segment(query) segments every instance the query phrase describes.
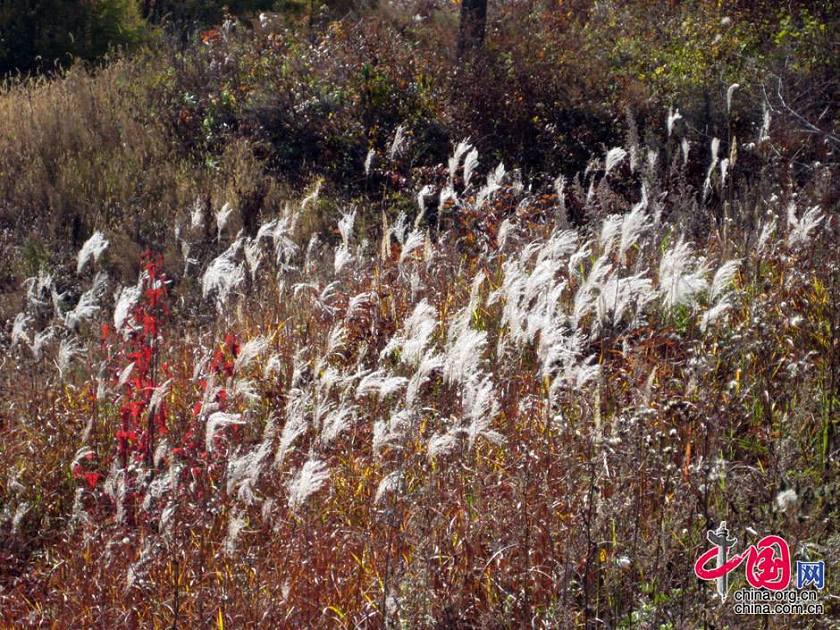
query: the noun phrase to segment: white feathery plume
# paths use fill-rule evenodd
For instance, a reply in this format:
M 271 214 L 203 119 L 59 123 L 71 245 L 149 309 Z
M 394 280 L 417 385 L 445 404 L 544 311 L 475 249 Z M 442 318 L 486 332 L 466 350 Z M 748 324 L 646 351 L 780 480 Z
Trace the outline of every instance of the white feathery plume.
M 371 304 L 375 298 L 375 294 L 372 292 L 364 292 L 354 296 L 349 300 L 346 315 L 348 319 L 353 317 L 367 305 Z
M 506 243 L 510 233 L 514 230 L 514 224 L 507 217 L 501 224 L 498 230 L 497 235 L 497 241 L 499 249 L 504 249 Z
M 341 325 L 336 325 L 331 328 L 327 341 L 327 345 L 325 351 L 325 357 L 326 357 L 343 348 L 345 343 L 347 330 Z
M 205 435 L 205 445 L 207 452 L 214 451 L 214 439 L 219 431 L 229 426 L 236 425 L 243 425 L 245 422 L 239 413 L 235 414 L 217 411 L 210 415 L 207 421 Z
M 396 350 L 401 350 L 400 359 L 406 364 L 416 366 L 420 361 L 432 335 L 437 325 L 437 310 L 424 299 L 416 305 L 410 316 L 404 321 L 402 330 L 393 337 L 381 352 L 380 356 L 384 357 Z
M 404 377 L 396 376 L 388 376 L 384 370 L 378 370 L 364 377 L 360 382 L 356 389 L 355 396 L 359 398 L 371 393 L 376 393 L 380 401 L 389 395 L 398 391 L 407 384 L 408 380 Z
M 657 163 L 659 155 L 657 149 L 649 149 L 647 152 L 647 161 L 648 169 L 652 172 L 654 171 Z
M 560 262 L 575 252 L 578 247 L 578 234 L 575 230 L 565 229 L 553 231 L 551 236 L 547 242 L 538 251 L 537 261 L 538 263 L 549 259 L 556 262 Z
M 397 239 L 401 246 L 403 245 L 406 237 L 407 227 L 407 216 L 404 211 L 400 211 L 390 231 Z
M 83 349 L 78 340 L 64 338 L 60 344 L 56 364 L 61 378 L 63 379 L 73 360 L 77 356 L 81 354 Z
M 162 403 L 169 392 L 172 384 L 173 379 L 172 377 L 153 389 L 149 405 L 149 413 L 152 414 L 156 413 Z
M 466 155 L 464 162 L 463 169 L 464 189 L 468 188 L 469 186 L 472 175 L 479 163 L 478 156 L 478 152 L 475 148 Z
M 576 365 L 581 354 L 585 341 L 584 336 L 580 330 L 570 331 L 567 326 L 557 325 L 546 328 L 542 332 L 537 349 L 541 362 L 540 374 L 542 378 L 549 377 L 558 366 L 567 365 Z
M 283 365 L 282 359 L 278 355 L 274 354 L 269 357 L 269 358 L 265 364 L 263 371 L 263 378 L 267 380 L 277 373 L 281 372 Z
M 758 145 L 770 140 L 769 131 L 770 133 L 771 120 L 772 120 L 769 106 L 766 100 L 763 104 L 763 121 L 759 133 Z
M 304 464 L 298 473 L 288 485 L 288 503 L 289 507 L 292 511 L 296 511 L 303 507 L 308 499 L 317 492 L 326 484 L 329 479 L 329 471 L 326 465 L 323 461 L 316 459 L 309 459 Z
M 719 162 L 719 155 L 720 139 L 716 137 L 712 139 L 711 146 L 711 162 L 708 169 L 703 189 L 703 198 L 705 199 L 711 188 L 711 178 L 713 173 Z
M 755 247 L 757 253 L 762 252 L 769 242 L 771 237 L 775 232 L 777 220 L 774 215 L 771 220 L 763 223 L 761 231 Z
M 485 200 L 491 197 L 496 191 L 500 189 L 506 173 L 504 165 L 501 161 L 494 170 L 487 175 L 487 181 L 485 185 L 478 193 L 476 197 L 476 205 L 481 206 Z
M 256 241 L 261 242 L 266 239 L 273 239 L 273 234 L 278 225 L 279 219 L 274 219 L 272 220 L 261 224 L 257 231 L 255 238 Z
M 262 355 L 268 349 L 268 340 L 263 336 L 257 336 L 241 346 L 239 353 L 234 362 L 234 371 L 238 373 L 242 370 L 247 368 L 251 363 Z
M 706 310 L 701 318 L 700 325 L 701 332 L 705 333 L 710 325 L 716 321 L 725 313 L 730 309 L 732 305 L 729 301 L 728 297 L 726 295 L 713 306 Z
M 419 230 L 415 229 L 408 236 L 402 246 L 399 262 L 401 266 L 416 250 L 423 248 L 425 241 L 425 234 Z
M 684 137 L 681 141 L 681 150 L 683 158 L 683 166 L 687 165 L 688 161 L 691 143 L 688 139 Z
M 426 198 L 434 193 L 434 187 L 430 185 L 425 185 L 417 195 L 416 199 L 420 211 L 414 221 L 414 228 L 418 230 L 426 213 Z
M 458 198 L 454 190 L 451 186 L 445 186 L 441 191 L 439 195 L 438 212 L 438 217 L 445 209 L 446 203 L 451 200 L 457 204 Z
M 615 323 L 619 322 L 632 304 L 636 304 L 637 308 L 641 308 L 653 298 L 652 281 L 641 274 L 619 279 L 616 274 L 612 274 L 604 283 L 601 288 L 597 303 L 597 314 L 596 321 L 599 325 L 603 325 L 609 321 Z
M 464 328 L 446 350 L 444 366 L 444 377 L 447 382 L 463 382 L 471 375 L 477 371 L 487 344 L 487 333 L 483 331 L 477 331 L 470 328 Z
M 393 161 L 404 152 L 407 144 L 407 138 L 404 125 L 399 125 L 395 132 L 394 138 L 390 147 L 388 154 L 390 160 Z
M 120 333 L 126 324 L 130 323 L 131 312 L 139 301 L 142 294 L 140 286 L 135 286 L 131 287 L 123 287 L 119 293 L 114 310 L 113 317 L 115 328 Z
M 49 303 L 49 297 L 51 297 L 51 291 L 53 283 L 53 277 L 44 270 L 42 268 L 36 277 L 31 277 L 24 280 L 23 285 L 27 290 L 27 303 L 35 308 L 46 307 Z
M 451 188 L 455 175 L 460 164 L 462 158 L 472 147 L 468 139 L 463 139 L 456 147 L 453 156 L 448 160 L 449 184 Z
M 457 447 L 459 442 L 458 438 L 461 431 L 454 427 L 443 433 L 438 433 L 432 436 L 427 443 L 427 455 L 430 460 L 447 455 L 454 451 Z
M 793 247 L 805 244 L 810 240 L 812 232 L 817 228 L 824 218 L 820 211 L 819 206 L 814 206 L 808 209 L 801 218 L 797 219 L 795 212 L 795 206 L 792 201 L 788 208 L 787 216 L 789 231 L 787 242 L 789 247 Z
M 244 503 L 250 505 L 255 501 L 254 488 L 264 467 L 265 462 L 270 454 L 273 440 L 276 434 L 276 422 L 273 415 L 268 420 L 264 429 L 263 438 L 259 445 L 243 454 L 231 459 L 228 465 L 227 474 L 227 493 L 231 494 L 236 491 L 238 498 Z
M 229 203 L 226 202 L 215 214 L 217 229 L 217 241 L 221 239 L 221 234 L 224 230 L 233 212 L 233 206 Z
M 672 135 L 674 124 L 679 120 L 683 118 L 678 109 L 669 108 L 669 112 L 667 118 L 667 134 L 669 138 Z
M 87 291 L 83 293 L 75 307 L 70 311 L 65 314 L 64 320 L 65 326 L 71 330 L 77 330 L 83 322 L 92 318 L 97 314 L 100 309 L 99 302 L 106 290 L 108 278 L 106 274 L 99 272 L 96 276 L 92 287 Z
M 73 472 L 74 474 L 76 466 L 80 465 L 83 459 L 85 459 L 90 455 L 95 455 L 94 451 L 90 447 L 86 445 L 79 448 L 76 453 L 71 463 L 69 468 L 72 474 Z
M 503 436 L 489 428 L 492 420 L 498 415 L 500 408 L 498 401 L 493 394 L 495 388 L 491 378 L 486 376 L 480 379 L 476 378 L 470 379 L 465 385 L 463 391 L 463 403 L 466 418 L 469 422 L 467 433 L 469 449 L 473 449 L 476 438 L 480 436 L 497 445 L 504 441 Z
M 308 206 L 316 201 L 319 197 L 321 188 L 323 184 L 323 180 L 319 179 L 316 183 L 314 190 L 302 200 L 300 208 L 301 212 L 305 211 Z
M 17 344 L 22 342 L 29 347 L 28 327 L 32 321 L 32 318 L 24 312 L 18 313 L 13 322 L 11 337 L 11 348 L 14 348 Z
M 247 236 L 243 241 L 243 250 L 244 256 L 252 281 L 256 280 L 256 275 L 262 262 L 263 253 L 258 239 L 253 239 Z
M 374 503 L 377 504 L 388 494 L 396 492 L 400 486 L 402 475 L 401 471 L 397 470 L 390 473 L 383 478 L 378 485 L 374 500 Z
M 338 223 L 338 229 L 342 239 L 341 244 L 336 248 L 334 258 L 334 265 L 335 273 L 338 274 L 347 264 L 353 260 L 353 256 L 349 249 L 349 245 L 355 219 L 356 212 L 354 209 L 352 212 L 344 214 Z
M 235 262 L 242 245 L 242 238 L 237 238 L 227 250 L 212 261 L 205 270 L 202 279 L 202 287 L 203 297 L 207 298 L 210 294 L 215 294 L 215 300 L 219 311 L 223 307 L 231 293 L 239 288 L 245 280 L 245 273 L 241 262 Z
M 554 278 L 557 267 L 556 261 L 550 259 L 546 259 L 537 263 L 526 281 L 524 291 L 525 305 L 529 304 L 536 298 L 541 295 L 545 295 L 545 293 L 554 283 Z
M 620 147 L 615 147 L 608 151 L 605 158 L 605 176 L 627 156 L 627 151 Z
M 406 390 L 405 400 L 407 406 L 411 406 L 415 403 L 421 387 L 426 383 L 433 372 L 441 370 L 444 364 L 443 357 L 437 354 L 428 354 L 424 356 L 416 370 L 409 380 Z
M 121 388 L 127 384 L 134 367 L 136 363 L 132 362 L 125 367 L 121 370 L 118 380 L 117 387 Z
M 285 422 L 281 433 L 279 446 L 275 455 L 274 465 L 279 468 L 283 463 L 287 454 L 291 452 L 295 441 L 306 432 L 309 426 L 308 419 L 311 413 L 312 403 L 312 395 L 298 387 L 293 387 L 289 392 L 285 408 Z M 295 372 L 292 379 L 293 384 L 300 379 L 302 365 L 296 357 Z
M 612 270 L 612 266 L 608 261 L 608 255 L 602 254 L 595 262 L 585 280 L 578 289 L 575 294 L 573 305 L 572 320 L 573 325 L 576 329 L 582 319 L 587 316 L 590 312 L 595 312 L 597 307 L 598 292 L 605 282 L 609 274 Z
M 727 113 L 731 113 L 732 99 L 734 92 L 741 86 L 737 83 L 732 83 L 727 90 L 726 99 L 726 103 Z
M 599 240 L 599 244 L 603 253 L 607 255 L 611 252 L 612 248 L 620 234 L 623 223 L 623 216 L 614 214 L 606 217 L 603 221 Z
M 30 348 L 35 359 L 39 362 L 42 358 L 44 349 L 49 341 L 54 337 L 54 329 L 50 327 L 41 331 L 34 336 Z
M 366 176 L 369 176 L 370 174 L 374 159 L 376 154 L 374 149 L 372 147 L 368 152 L 365 159 L 364 164 L 364 171 Z
M 323 288 L 315 299 L 315 304 L 323 311 L 330 314 L 334 314 L 337 309 L 330 305 L 330 301 L 334 298 L 338 297 L 339 294 L 337 290 L 340 285 L 339 281 L 335 281 L 328 284 Z
M 338 222 L 337 226 L 343 242 L 348 244 L 351 238 L 356 215 L 356 210 L 351 211 L 353 212 L 345 213 Z
M 191 228 L 198 229 L 204 227 L 205 219 L 203 203 L 199 197 L 197 197 L 193 205 L 190 215 Z
M 646 213 L 648 202 L 645 185 L 642 185 L 641 199 L 623 219 L 621 229 L 621 235 L 619 243 L 619 258 L 624 263 L 626 254 L 638 241 L 642 233 L 650 227 L 649 217 Z
M 710 300 L 715 302 L 731 284 L 738 272 L 740 265 L 740 259 L 733 259 L 725 263 L 718 269 L 713 278 L 710 290 Z
M 348 429 L 353 419 L 353 410 L 348 406 L 342 405 L 332 410 L 324 417 L 320 437 L 322 444 L 328 445 L 340 436 L 344 431 Z
M 387 422 L 382 420 L 376 422 L 374 426 L 373 439 L 373 450 L 378 455 L 385 446 L 392 446 L 397 447 L 400 442 L 414 425 L 412 412 L 407 409 L 401 409 L 390 416 Z
M 663 305 L 667 308 L 672 308 L 679 305 L 693 305 L 696 300 L 696 295 L 708 289 L 708 283 L 706 276 L 708 269 L 706 262 L 702 257 L 696 259 L 693 255 L 691 244 L 685 242 L 682 236 L 677 243 L 661 257 L 659 271 L 659 291 L 662 297 Z
M 725 186 L 726 181 L 730 162 L 728 158 L 723 158 L 725 159 L 721 160 L 719 165 L 720 169 L 720 173 L 721 189 Z
M 480 289 L 486 277 L 482 271 L 479 271 L 473 278 L 471 285 L 470 296 L 468 304 L 457 312 L 451 319 L 447 333 L 447 341 L 450 346 L 455 342 L 455 340 L 467 330 L 470 322 L 479 304 L 480 298 Z
M 294 239 L 294 232 L 296 224 L 296 220 L 287 214 L 277 220 L 271 233 L 274 246 L 276 264 L 282 269 L 288 268 L 294 256 L 297 255 L 299 248 Z M 313 247 L 317 244 L 317 234 L 313 234 L 309 245 Z
M 582 278 L 583 274 L 581 270 L 581 266 L 592 254 L 592 241 L 588 241 L 585 243 L 581 244 L 577 251 L 573 253 L 570 257 L 567 269 L 570 276 L 577 278 Z
M 255 383 L 249 379 L 235 379 L 232 390 L 232 396 L 235 398 L 239 398 L 245 401 L 250 405 L 254 405 L 260 400 L 260 396 L 256 389 Z
M 558 175 L 553 182 L 553 186 L 556 194 L 559 211 L 557 214 L 557 226 L 564 229 L 569 227 L 568 221 L 568 217 L 565 199 L 565 194 L 566 178 L 562 175 Z
M 84 243 L 81 249 L 78 253 L 77 260 L 77 274 L 82 272 L 83 269 L 92 258 L 95 262 L 99 261 L 101 256 L 109 246 L 109 242 L 105 238 L 102 232 L 97 231 Z

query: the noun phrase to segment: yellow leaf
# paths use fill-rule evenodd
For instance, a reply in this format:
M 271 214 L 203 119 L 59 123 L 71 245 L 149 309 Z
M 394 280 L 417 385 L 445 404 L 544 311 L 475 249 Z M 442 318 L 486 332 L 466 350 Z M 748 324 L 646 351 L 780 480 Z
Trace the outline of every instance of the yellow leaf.
M 218 609 L 217 622 L 217 626 L 218 630 L 224 630 L 224 623 L 223 616 L 221 608 Z

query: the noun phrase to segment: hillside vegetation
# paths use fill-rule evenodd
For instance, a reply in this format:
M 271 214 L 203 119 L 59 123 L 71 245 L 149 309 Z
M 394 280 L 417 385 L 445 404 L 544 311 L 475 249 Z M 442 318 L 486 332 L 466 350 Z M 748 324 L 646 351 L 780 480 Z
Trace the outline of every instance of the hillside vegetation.
M 744 548 L 770 532 L 786 536 L 794 559 L 826 561 L 825 618 L 796 617 L 796 624 L 817 627 L 835 612 L 832 576 L 838 573 L 840 325 L 836 20 L 833 3 L 638 3 L 492 3 L 483 49 L 458 57 L 456 11 L 441 3 L 313 3 L 243 4 L 229 13 L 172 2 L 183 13 L 135 7 L 137 32 L 122 48 L 43 73 L 8 78 L 0 97 L 0 419 L 0 620 L 11 627 L 788 627 L 792 619 L 738 617 L 691 570 L 710 530 L 726 520 Z M 745 584 L 743 571 L 730 575 L 733 590 Z

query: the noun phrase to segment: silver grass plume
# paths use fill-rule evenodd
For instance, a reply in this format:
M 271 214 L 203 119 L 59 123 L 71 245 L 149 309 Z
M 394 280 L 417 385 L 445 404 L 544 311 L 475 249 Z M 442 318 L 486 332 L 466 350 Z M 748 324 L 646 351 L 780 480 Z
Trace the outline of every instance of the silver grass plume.
M 479 162 L 477 149 L 473 148 L 466 156 L 464 160 L 463 170 L 464 188 L 468 188 L 470 183 L 471 178 Z
M 355 396 L 359 398 L 372 393 L 377 395 L 380 400 L 384 399 L 389 395 L 395 393 L 404 387 L 409 382 L 407 378 L 399 376 L 390 376 L 383 370 L 378 370 L 364 377 L 360 382 L 356 389 Z
M 32 323 L 32 318 L 24 312 L 18 313 L 13 322 L 11 334 L 11 343 L 10 347 L 13 348 L 20 343 L 22 343 L 29 347 L 28 326 Z
M 238 373 L 242 370 L 250 366 L 250 364 L 264 354 L 268 347 L 268 340 L 263 336 L 257 336 L 241 346 L 239 353 L 234 362 L 234 371 Z
M 141 280 L 137 286 L 129 287 L 123 287 L 120 291 L 117 297 L 113 315 L 113 320 L 115 328 L 117 332 L 123 332 L 123 329 L 130 321 L 131 312 L 139 301 L 142 293 L 140 288 Z
M 84 268 L 92 258 L 97 263 L 109 245 L 102 232 L 97 231 L 84 243 L 77 256 L 77 274 L 82 272 Z
M 708 268 L 704 258 L 695 258 L 690 244 L 681 237 L 677 243 L 662 255 L 659 268 L 659 291 L 662 297 L 663 305 L 668 309 L 681 305 L 694 306 L 697 295 L 708 288 L 708 282 L 706 276 Z
M 448 164 L 449 179 L 448 179 L 450 188 L 453 184 L 455 175 L 463 157 L 473 146 L 469 143 L 469 139 L 464 139 L 456 147 L 453 156 L 449 159 Z
M 83 349 L 78 340 L 65 338 L 60 342 L 56 365 L 59 372 L 60 378 L 64 378 L 66 373 L 69 369 L 74 359 L 81 354 Z
M 352 261 L 353 257 L 350 251 L 349 246 L 356 214 L 355 209 L 352 212 L 344 214 L 338 223 L 338 228 L 342 241 L 340 245 L 336 248 L 334 258 L 334 270 L 337 275 L 347 264 Z
M 620 147 L 615 147 L 608 151 L 605 157 L 605 176 L 616 166 L 623 161 L 628 154 L 626 150 Z
M 49 342 L 55 337 L 55 328 L 49 327 L 36 334 L 33 338 L 30 349 L 36 361 L 41 361 L 44 350 Z
M 299 471 L 288 485 L 288 502 L 289 508 L 293 511 L 297 511 L 304 506 L 310 497 L 316 493 L 326 484 L 329 479 L 329 471 L 326 465 L 322 460 L 312 459 L 307 460 Z
M 733 93 L 741 86 L 737 83 L 732 83 L 727 90 L 726 99 L 726 105 L 727 113 L 731 113 Z
M 400 360 L 407 364 L 414 366 L 418 365 L 429 342 L 437 326 L 437 310 L 424 299 L 416 305 L 410 316 L 404 321 L 402 329 L 391 339 L 379 355 L 384 357 L 395 351 L 400 350 Z
M 245 274 L 242 264 L 236 260 L 241 249 L 243 242 L 241 238 L 234 241 L 227 250 L 212 261 L 205 270 L 202 279 L 202 290 L 204 299 L 215 294 L 216 307 L 220 310 L 224 307 L 231 293 L 237 290 L 245 280 Z
M 221 240 L 221 235 L 226 227 L 233 212 L 233 207 L 231 204 L 226 202 L 222 206 L 215 214 L 217 229 L 217 241 Z
M 789 231 L 787 239 L 787 243 L 789 247 L 794 247 L 806 244 L 810 240 L 812 232 L 817 228 L 824 218 L 820 211 L 819 206 L 813 206 L 806 211 L 801 218 L 796 218 L 795 207 L 793 203 L 788 206 L 787 215 L 787 219 Z
M 709 297 L 711 301 L 716 301 L 731 285 L 740 267 L 740 259 L 733 259 L 725 263 L 718 269 L 713 278 L 711 285 Z
M 214 450 L 214 439 L 219 431 L 229 426 L 236 425 L 242 425 L 245 423 L 240 414 L 234 414 L 218 411 L 211 414 L 208 418 L 205 433 L 205 449 L 209 452 Z
M 669 108 L 667 119 L 667 135 L 669 139 L 672 134 L 674 127 L 675 123 L 679 120 L 683 118 L 678 109 Z
M 389 160 L 393 161 L 405 151 L 407 144 L 407 138 L 404 125 L 399 125 L 396 130 L 393 140 L 388 153 Z

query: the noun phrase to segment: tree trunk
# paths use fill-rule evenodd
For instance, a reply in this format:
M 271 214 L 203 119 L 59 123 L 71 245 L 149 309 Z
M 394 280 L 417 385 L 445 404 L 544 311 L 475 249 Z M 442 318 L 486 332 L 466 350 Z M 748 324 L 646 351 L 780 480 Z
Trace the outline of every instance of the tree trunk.
M 458 52 L 459 58 L 463 58 L 471 52 L 480 47 L 484 40 L 486 24 L 487 4 L 487 0 L 462 0 L 460 15 L 460 27 L 458 45 Z

